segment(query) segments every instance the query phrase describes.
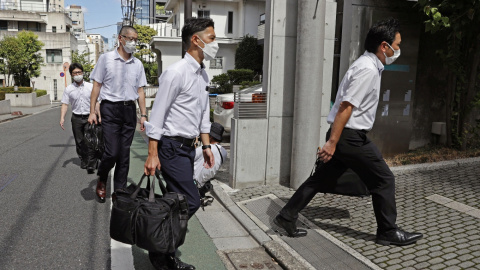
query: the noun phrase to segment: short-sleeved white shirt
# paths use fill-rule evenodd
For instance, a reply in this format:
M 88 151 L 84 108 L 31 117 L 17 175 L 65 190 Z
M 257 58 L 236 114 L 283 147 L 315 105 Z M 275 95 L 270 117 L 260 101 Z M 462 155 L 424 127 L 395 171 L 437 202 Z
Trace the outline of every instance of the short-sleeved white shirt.
M 102 84 L 100 92 L 100 99 L 114 102 L 121 101 L 129 101 L 138 99 L 138 88 L 145 86 L 147 83 L 143 65 L 140 60 L 139 60 L 132 55 L 129 59 L 125 61 L 116 50 L 102 54 L 90 76 L 90 79 Z
M 332 124 L 334 121 L 340 106 L 340 103 L 344 101 L 351 103 L 354 107 L 350 118 L 344 127 L 359 130 L 371 130 L 373 126 L 374 122 L 380 94 L 381 76 L 384 66 L 375 54 L 365 51 L 365 53 L 356 60 L 350 67 L 342 80 L 337 93 L 335 102 L 327 118 L 327 123 Z
M 63 94 L 61 102 L 64 104 L 71 104 L 73 114 L 86 115 L 90 114 L 90 101 L 91 93 L 93 88 L 93 84 L 85 81 L 80 85 L 75 82 L 69 85 L 65 90 Z

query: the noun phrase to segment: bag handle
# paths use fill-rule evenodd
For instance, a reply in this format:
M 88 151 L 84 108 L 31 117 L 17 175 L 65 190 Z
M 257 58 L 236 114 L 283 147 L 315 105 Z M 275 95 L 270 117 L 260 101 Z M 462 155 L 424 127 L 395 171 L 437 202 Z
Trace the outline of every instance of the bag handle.
M 158 172 L 158 170 L 156 170 L 155 173 L 155 175 L 158 180 L 161 191 L 164 196 L 167 192 L 168 193 L 166 188 L 162 181 L 160 176 Z
M 144 174 L 143 174 L 140 181 L 137 186 L 136 190 L 132 193 L 130 197 L 131 199 L 135 199 L 138 195 L 139 192 L 141 188 L 141 183 L 142 185 L 143 181 L 145 178 L 146 176 L 148 179 L 148 184 L 150 184 L 150 177 L 148 175 Z

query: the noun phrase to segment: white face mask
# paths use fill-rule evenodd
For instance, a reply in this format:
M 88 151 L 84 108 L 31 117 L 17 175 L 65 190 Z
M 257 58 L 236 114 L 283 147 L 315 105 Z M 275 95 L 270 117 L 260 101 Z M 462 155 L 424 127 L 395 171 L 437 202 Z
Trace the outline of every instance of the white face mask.
M 205 46 L 203 48 L 199 46 L 203 52 L 204 54 L 205 60 L 209 61 L 214 59 L 219 49 L 219 46 L 217 42 L 215 41 L 212 42 L 207 44 L 199 37 L 199 38 Z
M 123 45 L 125 51 L 130 54 L 134 52 L 135 52 L 136 48 L 136 42 L 134 41 L 129 41 L 125 40 L 125 45 L 122 44 L 122 47 Z
M 83 79 L 83 75 L 77 75 L 73 77 L 74 81 L 78 83 L 82 81 Z
M 396 50 L 395 50 L 387 43 L 388 46 L 394 51 L 394 55 L 389 57 L 384 53 L 385 57 L 386 57 L 385 59 L 386 65 L 390 65 L 391 64 L 399 57 L 401 52 L 400 53 L 400 49 Z

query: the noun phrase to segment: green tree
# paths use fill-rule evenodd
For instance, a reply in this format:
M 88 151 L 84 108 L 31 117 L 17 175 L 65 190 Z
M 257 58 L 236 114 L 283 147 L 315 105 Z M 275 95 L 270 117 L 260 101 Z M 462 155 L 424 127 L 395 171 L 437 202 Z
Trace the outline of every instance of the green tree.
M 238 45 L 235 54 L 235 69 L 249 69 L 254 71 L 257 75 L 262 74 L 263 58 L 263 47 L 259 45 L 257 38 L 247 34 Z
M 1 63 L 0 67 L 2 73 L 6 79 L 6 86 L 11 86 L 12 80 L 11 82 L 11 77 L 18 69 L 21 64 L 22 53 L 20 41 L 14 36 L 5 36 L 0 42 L 0 53 Z
M 0 42 L 0 57 L 2 60 L 0 65 L 0 69 L 7 80 L 7 86 L 9 86 L 13 83 L 10 79 L 12 75 L 16 85 L 23 86 L 30 86 L 30 79 L 40 76 L 40 70 L 43 63 L 43 59 L 39 51 L 41 50 L 44 45 L 32 31 L 22 31 L 16 36 L 7 36 L 2 40 Z
M 72 51 L 72 63 L 78 63 L 82 65 L 84 70 L 84 80 L 89 81 L 91 81 L 89 77 L 94 67 L 93 62 L 93 60 L 89 61 L 88 60 L 89 54 L 88 52 L 84 52 L 80 53 L 77 49 L 76 51 Z
M 30 86 L 31 79 L 34 78 L 39 77 L 41 73 L 41 67 L 44 61 L 42 55 L 41 57 L 40 51 L 44 45 L 44 43 L 38 40 L 38 36 L 31 31 L 23 31 L 18 34 L 17 39 L 18 39 L 22 49 L 22 65 L 17 69 L 17 73 L 14 74 L 14 79 L 16 84 L 20 86 Z
M 433 35 L 437 34 L 441 34 L 447 37 L 445 48 L 438 48 L 437 53 L 442 60 L 448 72 L 448 82 L 446 86 L 447 94 L 445 98 L 446 108 L 447 142 L 448 146 L 458 146 L 463 150 L 467 149 L 468 139 L 472 137 L 472 131 L 476 128 L 471 126 L 472 120 L 472 110 L 475 105 L 480 105 L 480 95 L 479 91 L 480 85 L 479 67 L 480 63 L 480 1 L 476 0 L 464 0 L 460 1 L 452 0 L 419 0 L 418 5 L 427 18 L 425 22 L 425 31 L 429 32 Z
M 154 29 L 148 26 L 138 25 L 134 25 L 134 27 L 138 33 L 138 37 L 137 52 L 133 55 L 137 58 L 142 61 L 147 79 L 148 84 L 158 84 L 158 78 L 157 71 L 158 69 L 155 55 L 152 51 L 149 45 L 152 39 L 157 33 Z

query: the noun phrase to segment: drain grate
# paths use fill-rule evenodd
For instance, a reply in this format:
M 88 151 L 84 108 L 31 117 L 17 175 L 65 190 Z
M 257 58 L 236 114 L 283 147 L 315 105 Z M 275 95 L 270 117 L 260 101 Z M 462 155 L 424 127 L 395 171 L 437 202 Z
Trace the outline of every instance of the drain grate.
M 264 230 L 270 235 L 275 234 L 277 235 L 316 269 L 331 269 L 335 270 L 342 269 L 353 269 L 357 270 L 372 269 L 352 255 L 336 245 L 313 229 L 310 228 L 299 220 L 297 224 L 298 227 L 306 229 L 308 233 L 307 237 L 293 238 L 287 237 L 279 232 L 283 232 L 274 224 L 273 220 L 280 210 L 281 206 L 271 198 L 267 196 L 239 203 L 247 209 L 260 221 L 265 225 Z
M 1 191 L 13 181 L 18 176 L 16 175 L 12 175 L 2 174 L 4 175 L 0 175 L 0 191 Z

